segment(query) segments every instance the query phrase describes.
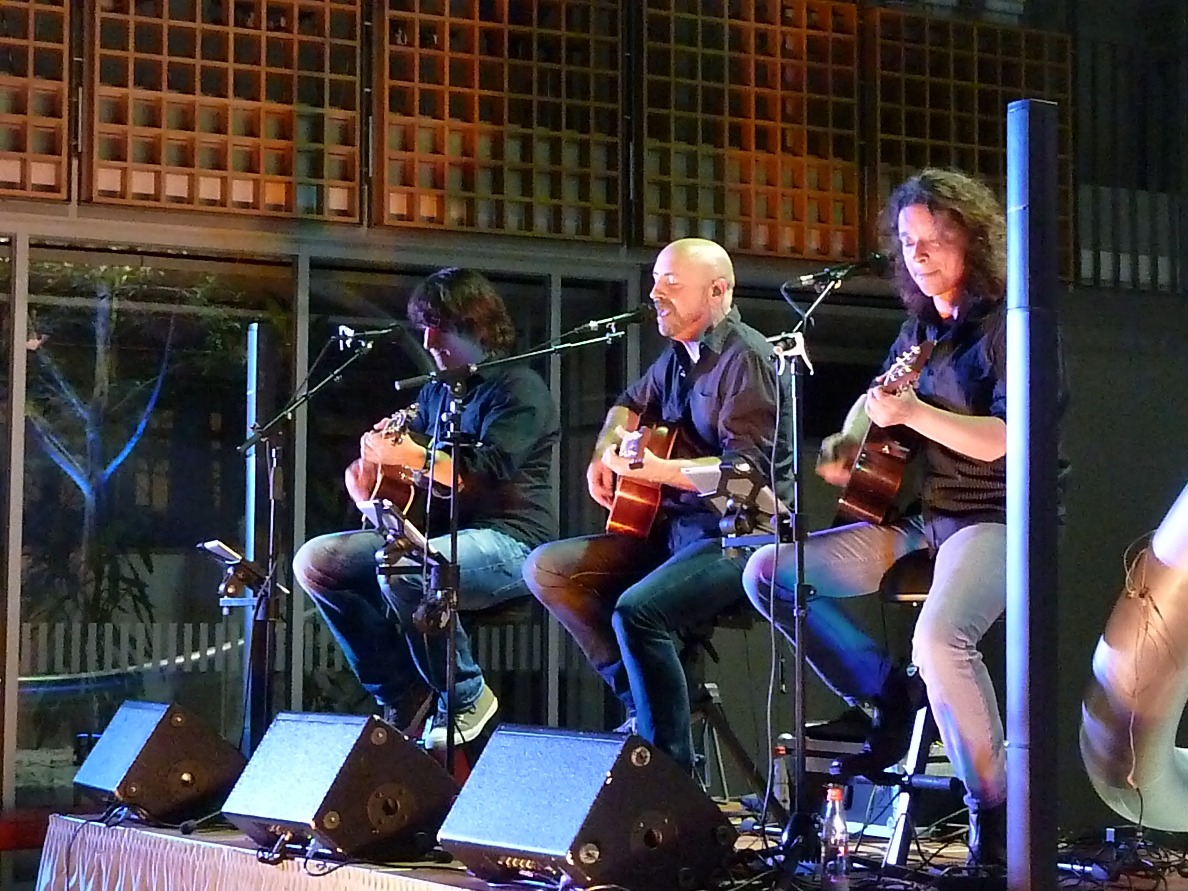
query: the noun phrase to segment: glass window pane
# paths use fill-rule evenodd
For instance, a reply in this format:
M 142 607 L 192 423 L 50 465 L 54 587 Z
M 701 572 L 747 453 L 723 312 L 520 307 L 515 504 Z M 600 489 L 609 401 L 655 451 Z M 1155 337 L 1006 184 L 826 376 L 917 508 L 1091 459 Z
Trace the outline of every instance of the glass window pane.
M 73 773 L 88 750 L 90 735 L 99 733 L 122 702 L 129 698 L 181 703 L 228 739 L 238 740 L 242 718 L 242 610 L 223 617 L 218 602 L 223 567 L 195 548 L 196 542 L 216 538 L 243 547 L 245 462 L 235 449 L 245 437 L 247 329 L 254 320 L 286 331 L 292 289 L 290 268 L 178 258 L 86 253 L 42 246 L 31 254 L 25 471 L 17 802 L 28 806 L 70 804 Z M 271 356 L 266 364 L 283 370 L 282 357 Z
M 413 402 L 417 391 L 399 392 L 392 386 L 396 381 L 432 370 L 432 363 L 421 346 L 420 333 L 409 326 L 379 338 L 310 401 L 309 412 L 311 434 L 308 447 L 306 538 L 338 530 L 359 528 L 360 517 L 344 488 L 343 470 L 358 457 L 359 437 L 380 419 Z M 336 267 L 320 266 L 311 270 L 311 314 L 309 352 L 312 366 L 322 354 L 311 377 L 311 387 L 361 349 L 357 342 L 347 347 L 339 333 L 342 325 L 355 330 L 383 328 L 406 320 L 407 299 L 419 281 L 436 270 L 431 268 Z M 478 661 L 501 699 L 503 719 L 541 724 L 545 706 L 538 692 L 543 689 L 543 625 L 537 623 L 512 629 L 479 629 L 472 637 Z M 306 664 L 313 666 L 304 679 L 306 709 L 323 711 L 366 711 L 376 707 L 346 666 L 340 650 L 311 602 L 305 601 L 314 632 L 306 637 Z M 538 345 L 547 339 L 549 328 L 549 288 L 547 280 L 486 273 L 506 303 L 517 333 L 516 349 Z M 536 359 L 531 365 L 548 381 L 548 360 Z M 493 637 L 507 633 L 515 638 L 511 644 L 505 636 L 498 644 Z
M 570 351 L 563 358 L 560 397 L 563 433 L 561 451 L 561 535 L 567 537 L 603 531 L 606 521 L 606 511 L 589 497 L 586 488 L 586 469 L 608 409 L 625 385 L 626 337 L 621 337 L 608 345 L 596 344 Z M 562 291 L 561 330 L 568 331 L 589 321 L 614 315 L 625 310 L 625 293 L 621 282 L 612 283 L 565 280 Z M 655 328 L 653 323 L 645 323 L 645 327 Z

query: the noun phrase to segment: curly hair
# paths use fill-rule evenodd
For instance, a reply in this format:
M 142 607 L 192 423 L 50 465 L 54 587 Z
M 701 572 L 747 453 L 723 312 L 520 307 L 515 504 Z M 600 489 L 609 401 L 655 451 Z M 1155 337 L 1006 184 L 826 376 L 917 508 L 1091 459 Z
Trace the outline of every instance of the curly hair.
M 407 313 L 411 322 L 420 328 L 434 327 L 469 337 L 475 341 L 492 357 L 507 355 L 515 343 L 515 330 L 504 302 L 490 281 L 478 271 L 451 266 L 432 274 L 417 285 L 409 299 Z
M 965 232 L 968 242 L 965 257 L 965 281 L 959 304 L 984 301 L 998 302 L 1004 299 L 1006 287 L 1006 221 L 1002 205 L 990 188 L 965 173 L 955 170 L 928 168 L 907 179 L 893 190 L 880 216 L 879 235 L 883 252 L 894 259 L 894 281 L 905 307 L 915 315 L 930 312 L 933 301 L 919 290 L 904 264 L 898 229 L 899 214 L 906 206 L 922 205 L 949 224 L 955 224 Z

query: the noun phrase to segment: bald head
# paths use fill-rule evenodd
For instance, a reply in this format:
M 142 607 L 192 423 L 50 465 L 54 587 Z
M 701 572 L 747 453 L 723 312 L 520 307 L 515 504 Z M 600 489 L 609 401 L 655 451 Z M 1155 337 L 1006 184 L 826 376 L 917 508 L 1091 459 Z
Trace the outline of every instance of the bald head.
M 731 310 L 735 280 L 732 263 L 726 251 L 714 241 L 698 238 L 687 238 L 672 242 L 661 251 L 654 264 L 652 298 L 657 308 L 657 320 L 660 334 L 684 342 L 696 341 L 706 329 L 717 325 Z
M 725 279 L 728 299 L 732 294 L 735 283 L 733 266 L 730 256 L 722 246 L 711 240 L 700 238 L 684 238 L 670 243 L 664 250 L 670 250 L 694 264 L 701 266 L 712 279 Z

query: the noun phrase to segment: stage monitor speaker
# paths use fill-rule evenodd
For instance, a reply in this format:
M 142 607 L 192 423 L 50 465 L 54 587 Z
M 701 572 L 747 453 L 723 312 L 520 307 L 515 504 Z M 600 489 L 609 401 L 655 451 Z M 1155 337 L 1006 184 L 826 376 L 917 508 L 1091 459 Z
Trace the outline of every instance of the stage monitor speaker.
M 244 755 L 179 705 L 129 700 L 122 704 L 74 777 L 75 786 L 106 801 L 129 806 L 137 816 L 164 823 L 178 823 L 217 812 L 245 765 Z
M 339 857 L 394 859 L 419 857 L 434 847 L 438 828 L 458 793 L 458 785 L 433 757 L 378 717 L 340 714 L 282 713 L 272 722 L 226 801 L 222 814 L 263 848 L 307 849 L 311 843 Z
M 733 851 L 737 833 L 718 807 L 672 759 L 639 737 L 503 725 L 492 736 L 438 834 L 442 846 L 478 876 L 493 883 L 526 879 L 557 883 L 563 880 L 579 888 L 594 885 L 620 886 L 631 891 L 666 891 L 707 887 Z

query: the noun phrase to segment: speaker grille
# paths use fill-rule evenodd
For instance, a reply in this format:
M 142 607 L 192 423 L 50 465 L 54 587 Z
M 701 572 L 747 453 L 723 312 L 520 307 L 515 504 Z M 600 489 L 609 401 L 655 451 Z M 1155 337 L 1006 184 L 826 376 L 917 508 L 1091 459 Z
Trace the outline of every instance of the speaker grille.
M 436 833 L 457 794 L 457 786 L 440 764 L 385 722 L 375 717 L 327 714 L 280 713 L 269 728 L 224 806 L 224 815 L 262 847 L 271 848 L 286 834 L 296 847 L 314 840 L 324 849 L 340 855 L 404 858 L 422 855 L 433 846 Z
M 563 875 L 579 887 L 594 884 L 616 884 L 637 891 L 661 891 L 702 886 L 724 863 L 738 836 L 718 807 L 675 762 L 641 738 L 503 725 L 494 734 L 438 834 L 442 846 L 478 876 L 496 882 L 528 878 L 555 881 Z
M 150 819 L 168 823 L 197 818 L 217 811 L 245 765 L 242 754 L 180 706 L 136 701 L 123 703 L 75 776 L 75 785 L 103 800 L 141 809 Z

